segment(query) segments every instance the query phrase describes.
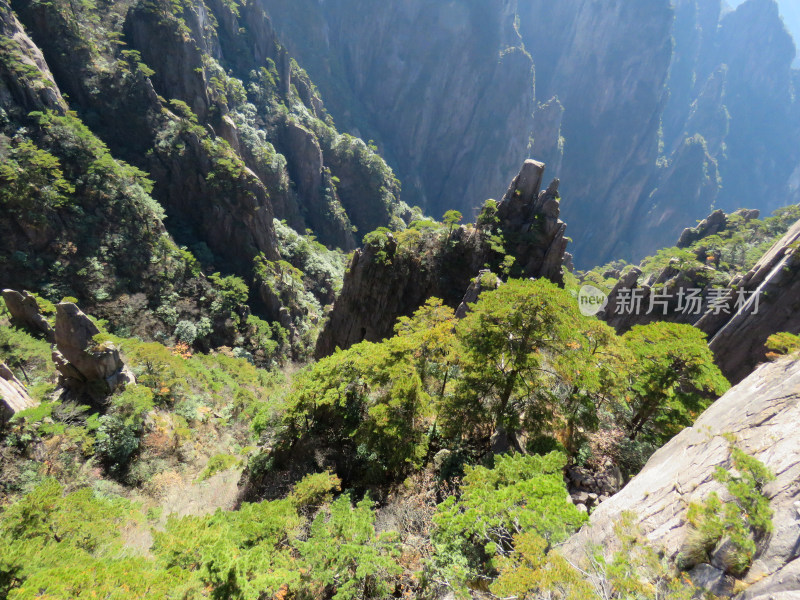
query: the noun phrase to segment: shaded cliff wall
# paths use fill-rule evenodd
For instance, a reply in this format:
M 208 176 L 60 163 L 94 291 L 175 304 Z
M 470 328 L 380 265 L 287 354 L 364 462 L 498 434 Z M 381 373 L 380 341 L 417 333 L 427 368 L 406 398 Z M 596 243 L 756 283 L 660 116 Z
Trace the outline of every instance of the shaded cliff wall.
M 632 4 L 618 0 L 515 1 L 426 3 L 390 1 L 377 4 L 362 0 L 302 1 L 260 0 L 293 52 L 300 57 L 324 92 L 334 117 L 343 128 L 377 140 L 404 181 L 406 198 L 438 215 L 450 207 L 468 212 L 496 191 L 525 153 L 547 161 L 554 175 L 565 181 L 563 211 L 573 233 L 577 265 L 585 266 L 619 258 L 638 259 L 670 243 L 684 227 L 719 207 L 729 212 L 744 206 L 766 210 L 797 201 L 800 185 L 800 107 L 792 94 L 799 75 L 790 68 L 795 52 L 774 0 L 747 0 L 734 11 L 722 11 L 722 0 L 648 0 Z M 535 95 L 530 67 L 535 68 Z

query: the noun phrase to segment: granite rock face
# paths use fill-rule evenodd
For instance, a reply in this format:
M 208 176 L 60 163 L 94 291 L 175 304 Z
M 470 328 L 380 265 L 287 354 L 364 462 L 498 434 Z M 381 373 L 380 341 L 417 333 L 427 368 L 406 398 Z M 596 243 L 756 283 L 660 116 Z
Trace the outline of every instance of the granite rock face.
M 435 218 L 454 207 L 468 214 L 508 182 L 527 150 L 533 128 L 535 106 L 533 64 L 515 27 L 516 1 L 503 0 L 432 2 L 425 0 L 377 2 L 370 0 L 336 0 L 324 2 L 285 2 L 281 0 L 262 1 L 282 39 L 320 87 L 336 123 L 357 136 L 378 141 L 403 183 L 404 198 L 409 204 L 422 206 Z
M 6 64 L 0 62 L 0 108 L 7 109 L 18 106 L 29 112 L 39 110 L 52 110 L 60 114 L 66 113 L 67 106 L 58 88 L 42 53 L 27 34 L 5 0 L 0 5 L 0 36 L 14 59 Z M 34 77 L 31 73 L 31 69 L 37 73 Z
M 0 362 L 0 423 L 2 423 L 15 414 L 19 412 L 36 406 L 38 403 L 30 397 L 25 387 L 14 375 L 5 363 Z
M 293 2 L 262 0 L 283 38 L 321 88 L 336 122 L 352 132 L 377 140 L 403 181 L 406 198 L 436 216 L 453 207 L 468 214 L 512 175 L 518 159 L 527 150 L 546 161 L 563 183 L 564 213 L 575 239 L 576 262 L 580 268 L 616 259 L 637 260 L 673 242 L 687 223 L 704 218 L 714 207 L 729 212 L 753 203 L 752 189 L 760 190 L 755 206 L 765 211 L 798 199 L 800 184 L 800 105 L 793 92 L 798 80 L 791 68 L 793 49 L 774 0 L 748 0 L 732 10 L 723 10 L 723 0 L 645 0 L 632 9 L 626 0 L 545 0 L 431 3 L 420 0 Z
M 522 275 L 529 277 L 544 277 L 556 283 L 563 284 L 563 274 L 562 270 L 567 244 L 565 237 L 566 224 L 560 220 L 559 179 L 553 180 L 546 190 L 540 192 L 546 164 L 528 159 L 510 186 L 498 208 L 498 217 L 500 221 L 500 228 L 507 242 L 507 250 L 522 269 Z
M 491 248 L 490 237 L 501 231 L 507 255 L 515 257 L 513 277 L 544 277 L 558 284 L 563 284 L 563 265 L 566 258 L 566 224 L 559 219 L 558 180 L 554 180 L 546 190 L 541 190 L 545 167 L 541 162 L 527 160 L 511 183 L 503 199 L 497 206 L 497 225 L 485 231 L 463 226 L 426 243 L 424 247 L 410 250 L 399 248 L 393 235 L 388 234 L 386 244 L 380 247 L 369 246 L 356 251 L 345 277 L 342 291 L 317 344 L 316 356 L 327 356 L 338 347 L 344 349 L 362 341 L 378 341 L 390 336 L 397 318 L 410 315 L 430 297 L 437 297 L 463 314 L 467 311 L 465 302 L 475 301 L 484 286 L 481 282 L 488 274 L 482 272 L 486 263 L 494 263 L 495 269 L 503 257 Z
M 710 336 L 710 346 L 723 373 L 734 383 L 746 377 L 758 363 L 766 359 L 767 350 L 764 345 L 768 337 L 779 332 L 800 333 L 800 253 L 797 246 L 800 241 L 800 222 L 797 222 L 781 240 L 777 242 L 747 274 L 732 281 L 728 287 L 752 294 L 747 304 L 738 311 L 735 306 L 736 297 L 731 297 L 725 310 L 717 314 L 710 309 L 696 325 Z
M 782 332 L 800 333 L 800 259 L 797 252 L 800 239 L 800 221 L 773 245 L 750 271 L 729 281 L 723 289 L 724 295 L 714 301 L 714 306 L 705 298 L 702 310 L 681 310 L 690 306 L 689 297 L 693 290 L 700 290 L 700 296 L 708 296 L 711 285 L 717 271 L 710 264 L 687 268 L 675 259 L 659 273 L 643 278 L 641 270 L 635 267 L 622 274 L 609 295 L 607 308 L 598 315 L 621 334 L 636 326 L 661 320 L 694 325 L 706 333 L 717 363 L 726 377 L 733 383 L 739 382 L 767 357 L 766 341 L 771 335 Z M 733 217 L 749 220 L 758 217 L 758 211 L 742 209 L 729 215 L 717 210 L 696 227 L 684 230 L 678 243 L 678 247 L 684 247 L 725 230 Z M 630 297 L 632 292 L 640 296 L 640 310 L 630 310 L 630 302 L 620 304 L 621 294 Z M 700 244 L 697 259 L 703 261 L 714 259 L 714 255 Z
M 604 0 L 600 2 L 532 0 L 518 3 L 521 36 L 535 63 L 537 98 L 542 101 L 557 97 L 564 109 L 560 130 L 563 138 L 563 160 L 560 170 L 554 174 L 564 182 L 564 213 L 576 240 L 573 249 L 578 265 L 602 263 L 604 258 L 621 254 L 615 245 L 626 241 L 634 222 L 636 206 L 645 192 L 658 155 L 658 123 L 667 92 L 665 85 L 673 49 L 671 41 L 673 16 L 669 0 L 651 0 L 638 4 L 635 11 L 625 0 Z M 539 152 L 538 141 L 534 138 L 533 153 Z
M 59 303 L 56 308 L 55 346 L 53 350 L 53 359 L 60 374 L 60 384 L 66 389 L 80 393 L 84 393 L 96 400 L 104 398 L 123 386 L 135 382 L 135 377 L 122 360 L 119 351 L 113 343 L 107 342 L 99 344 L 93 338 L 101 332 L 97 327 L 74 303 Z
M 2 290 L 2 296 L 11 316 L 12 325 L 13 324 L 26 329 L 36 334 L 42 335 L 49 343 L 55 343 L 55 333 L 52 327 L 41 313 L 38 305 L 34 296 L 28 292 L 23 291 L 22 293 L 8 289 Z
M 686 509 L 689 503 L 703 500 L 713 491 L 718 491 L 725 500 L 727 492 L 713 477 L 716 466 L 729 467 L 728 443 L 722 436 L 733 433 L 739 447 L 762 462 L 776 475 L 776 480 L 764 487 L 774 513 L 774 531 L 763 544 L 743 582 L 752 587 L 738 598 L 745 600 L 776 598 L 791 598 L 800 593 L 797 563 L 800 553 L 800 437 L 793 433 L 800 425 L 800 359 L 786 358 L 778 362 L 763 365 L 704 412 L 693 426 L 685 430 L 654 454 L 642 471 L 617 494 L 599 506 L 592 514 L 589 523 L 566 544 L 564 552 L 577 558 L 587 543 L 595 543 L 610 550 L 615 546 L 614 524 L 627 512 L 633 512 L 649 542 L 656 548 L 663 548 L 667 556 L 675 559 L 687 535 Z M 719 585 L 726 583 L 713 572 L 695 573 L 696 579 Z

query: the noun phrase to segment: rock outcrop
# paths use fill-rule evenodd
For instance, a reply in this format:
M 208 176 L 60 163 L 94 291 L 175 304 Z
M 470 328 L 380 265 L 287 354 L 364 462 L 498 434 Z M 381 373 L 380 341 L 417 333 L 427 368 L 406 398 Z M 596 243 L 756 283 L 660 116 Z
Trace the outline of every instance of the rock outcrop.
M 5 363 L 0 362 L 0 424 L 1 424 L 18 412 L 35 407 L 38 403 L 30 397 L 25 387 L 14 375 Z
M 17 326 L 24 328 L 35 334 L 42 335 L 49 343 L 55 343 L 55 332 L 50 324 L 41 312 L 34 296 L 28 292 L 24 291 L 21 293 L 14 290 L 6 289 L 2 291 L 2 297 L 11 316 L 11 323 Z
M 489 270 L 481 270 L 477 276 L 472 281 L 467 289 L 461 302 L 458 306 L 455 312 L 455 316 L 459 319 L 464 318 L 470 311 L 470 305 L 475 303 L 484 291 L 490 291 L 498 288 L 502 281 Z
M 780 241 L 776 243 L 748 273 L 731 281 L 729 288 L 744 292 L 748 298 L 748 303 L 737 310 L 736 305 L 737 296 L 732 294 L 724 310 L 717 311 L 709 310 L 696 325 L 710 336 L 710 346 L 723 373 L 734 383 L 740 381 L 750 373 L 757 364 L 765 360 L 767 352 L 765 342 L 770 335 L 781 332 L 800 333 L 800 222 L 797 222 Z
M 686 267 L 677 258 L 659 272 L 643 279 L 641 269 L 634 267 L 623 273 L 609 294 L 607 306 L 598 315 L 621 334 L 637 325 L 643 325 L 656 321 L 666 321 L 694 325 L 706 333 L 717 363 L 727 378 L 734 383 L 739 382 L 767 357 L 766 341 L 771 335 L 782 332 L 799 333 L 800 329 L 800 261 L 797 254 L 800 241 L 800 221 L 792 226 L 785 236 L 774 244 L 750 271 L 722 283 L 713 264 Z M 729 215 L 717 210 L 696 227 L 684 230 L 678 245 L 683 248 L 728 229 L 733 218 L 751 220 L 758 217 L 758 211 L 742 209 Z M 720 257 L 702 244 L 696 247 L 698 261 L 712 263 Z M 635 309 L 630 299 L 634 294 L 639 299 Z
M 485 230 L 463 226 L 450 232 L 443 232 L 434 239 L 424 239 L 420 245 L 412 248 L 399 247 L 394 235 L 388 233 L 383 243 L 357 250 L 345 276 L 343 288 L 317 344 L 316 356 L 327 356 L 338 347 L 344 349 L 362 341 L 378 341 L 390 336 L 397 318 L 410 315 L 430 297 L 437 297 L 456 310 L 466 298 L 476 298 L 480 291 L 472 279 L 480 276 L 485 264 L 492 265 L 496 273 L 505 255 L 493 249 L 492 237 L 502 237 L 506 253 L 516 259 L 510 273 L 515 277 L 545 277 L 561 285 L 567 244 L 565 236 L 566 226 L 559 218 L 558 180 L 554 180 L 546 190 L 541 190 L 545 164 L 527 159 L 497 208 L 496 222 Z
M 793 598 L 800 594 L 799 566 L 800 554 L 800 438 L 794 432 L 800 425 L 800 359 L 788 358 L 778 362 L 764 365 L 727 393 L 702 414 L 693 427 L 686 429 L 653 455 L 644 468 L 625 488 L 594 511 L 588 524 L 568 542 L 563 551 L 577 558 L 586 544 L 596 544 L 610 551 L 615 547 L 614 526 L 626 512 L 632 512 L 650 544 L 663 549 L 668 557 L 675 559 L 686 539 L 687 531 L 686 509 L 689 503 L 705 500 L 715 490 L 726 500 L 725 488 L 713 477 L 716 467 L 729 467 L 729 443 L 725 438 L 729 433 L 736 437 L 738 447 L 763 462 L 777 477 L 763 489 L 774 512 L 774 532 L 761 544 L 753 565 L 743 577 L 743 584 L 753 586 L 738 597 L 742 600 Z M 725 587 L 724 573 L 714 566 L 705 565 L 694 577 Z
M 2 39 L 2 52 L 8 56 L 8 60 L 0 61 L 0 108 L 8 111 L 18 107 L 27 112 L 39 110 L 52 110 L 60 114 L 66 113 L 67 106 L 40 50 L 26 33 L 6 0 L 1 0 L 0 5 L 0 39 Z
M 677 248 L 687 248 L 697 242 L 710 236 L 716 235 L 728 228 L 730 218 L 721 210 L 716 210 L 704 220 L 699 223 L 696 227 L 684 229 L 677 243 Z M 747 221 L 760 217 L 760 211 L 753 209 L 740 209 L 732 214 L 731 217 L 740 217 Z
M 59 303 L 56 308 L 55 346 L 53 350 L 53 359 L 60 374 L 60 384 L 66 389 L 79 394 L 85 394 L 96 401 L 100 401 L 124 385 L 135 383 L 135 377 L 122 360 L 119 351 L 112 342 L 97 343 L 94 339 L 100 332 L 96 325 L 73 303 Z
M 546 164 L 528 159 L 510 186 L 498 208 L 498 217 L 500 221 L 500 229 L 506 241 L 506 249 L 521 269 L 521 275 L 528 277 L 544 277 L 556 283 L 563 284 L 563 266 L 567 244 L 565 237 L 566 224 L 560 220 L 559 179 L 554 179 L 545 191 L 540 191 Z

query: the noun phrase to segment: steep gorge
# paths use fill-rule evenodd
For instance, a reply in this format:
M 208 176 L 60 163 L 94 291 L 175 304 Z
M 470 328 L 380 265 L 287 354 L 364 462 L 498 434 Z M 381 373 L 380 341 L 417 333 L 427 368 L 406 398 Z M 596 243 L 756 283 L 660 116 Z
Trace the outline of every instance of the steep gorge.
M 352 0 L 286 2 L 260 0 L 293 53 L 300 58 L 322 90 L 340 127 L 376 139 L 405 183 L 405 199 L 437 216 L 451 207 L 470 213 L 512 176 L 522 152 L 545 161 L 564 182 L 564 214 L 571 226 L 577 263 L 584 266 L 619 258 L 637 259 L 671 242 L 687 224 L 705 217 L 714 207 L 732 211 L 743 206 L 768 210 L 798 201 L 800 111 L 794 96 L 793 41 L 785 29 L 774 0 L 747 0 L 734 11 L 723 10 L 722 0 L 646 0 L 633 9 L 621 0 L 547 2 L 535 0 L 480 3 L 456 0 L 433 8 L 420 2 L 369 3 Z

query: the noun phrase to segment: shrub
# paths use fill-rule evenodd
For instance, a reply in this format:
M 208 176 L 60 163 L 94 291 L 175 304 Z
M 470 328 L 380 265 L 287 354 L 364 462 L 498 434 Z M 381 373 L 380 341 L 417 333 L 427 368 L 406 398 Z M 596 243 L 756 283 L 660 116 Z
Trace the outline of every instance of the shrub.
M 792 354 L 800 350 L 800 336 L 786 332 L 775 334 L 769 337 L 765 345 L 774 355 L 779 356 Z
M 397 561 L 396 537 L 390 533 L 376 534 L 374 525 L 375 519 L 371 501 L 366 498 L 353 507 L 347 496 L 342 496 L 317 515 L 310 528 L 308 540 L 294 542 L 307 567 L 302 577 L 302 583 L 311 596 L 317 598 L 322 597 L 327 589 L 332 590 L 331 600 L 350 600 L 388 597 L 393 588 L 389 584 L 394 577 L 403 571 Z
M 452 496 L 437 507 L 431 539 L 435 554 L 429 566 L 429 576 L 433 581 L 443 582 L 464 594 L 469 584 L 494 575 L 498 557 L 508 556 L 513 550 L 514 536 L 530 533 L 542 541 L 544 551 L 564 540 L 585 521 L 586 517 L 568 500 L 562 470 L 566 464 L 566 457 L 558 452 L 544 456 L 502 455 L 496 457 L 495 468 L 467 467 L 460 497 Z
M 218 473 L 230 469 L 239 464 L 239 459 L 235 456 L 227 454 L 217 454 L 210 458 L 205 468 L 198 478 L 199 480 L 204 481 L 212 477 Z
M 718 466 L 713 478 L 725 485 L 731 500 L 723 501 L 715 491 L 703 502 L 690 504 L 687 516 L 690 526 L 679 560 L 680 564 L 687 569 L 697 564 L 710 561 L 710 553 L 719 547 L 722 542 L 727 542 L 729 549 L 722 558 L 727 571 L 737 577 L 742 576 L 750 567 L 756 555 L 758 541 L 771 532 L 773 527 L 772 520 L 773 513 L 768 496 L 762 491 L 765 484 L 775 479 L 774 475 L 757 459 L 748 455 L 735 445 L 731 445 L 730 452 L 733 471 Z
M 177 323 L 174 335 L 177 340 L 191 346 L 198 337 L 197 328 L 194 323 L 184 320 Z
M 100 426 L 97 431 L 96 450 L 112 473 L 118 475 L 125 471 L 133 455 L 139 447 L 139 441 L 137 429 L 117 415 L 105 415 L 100 418 Z

